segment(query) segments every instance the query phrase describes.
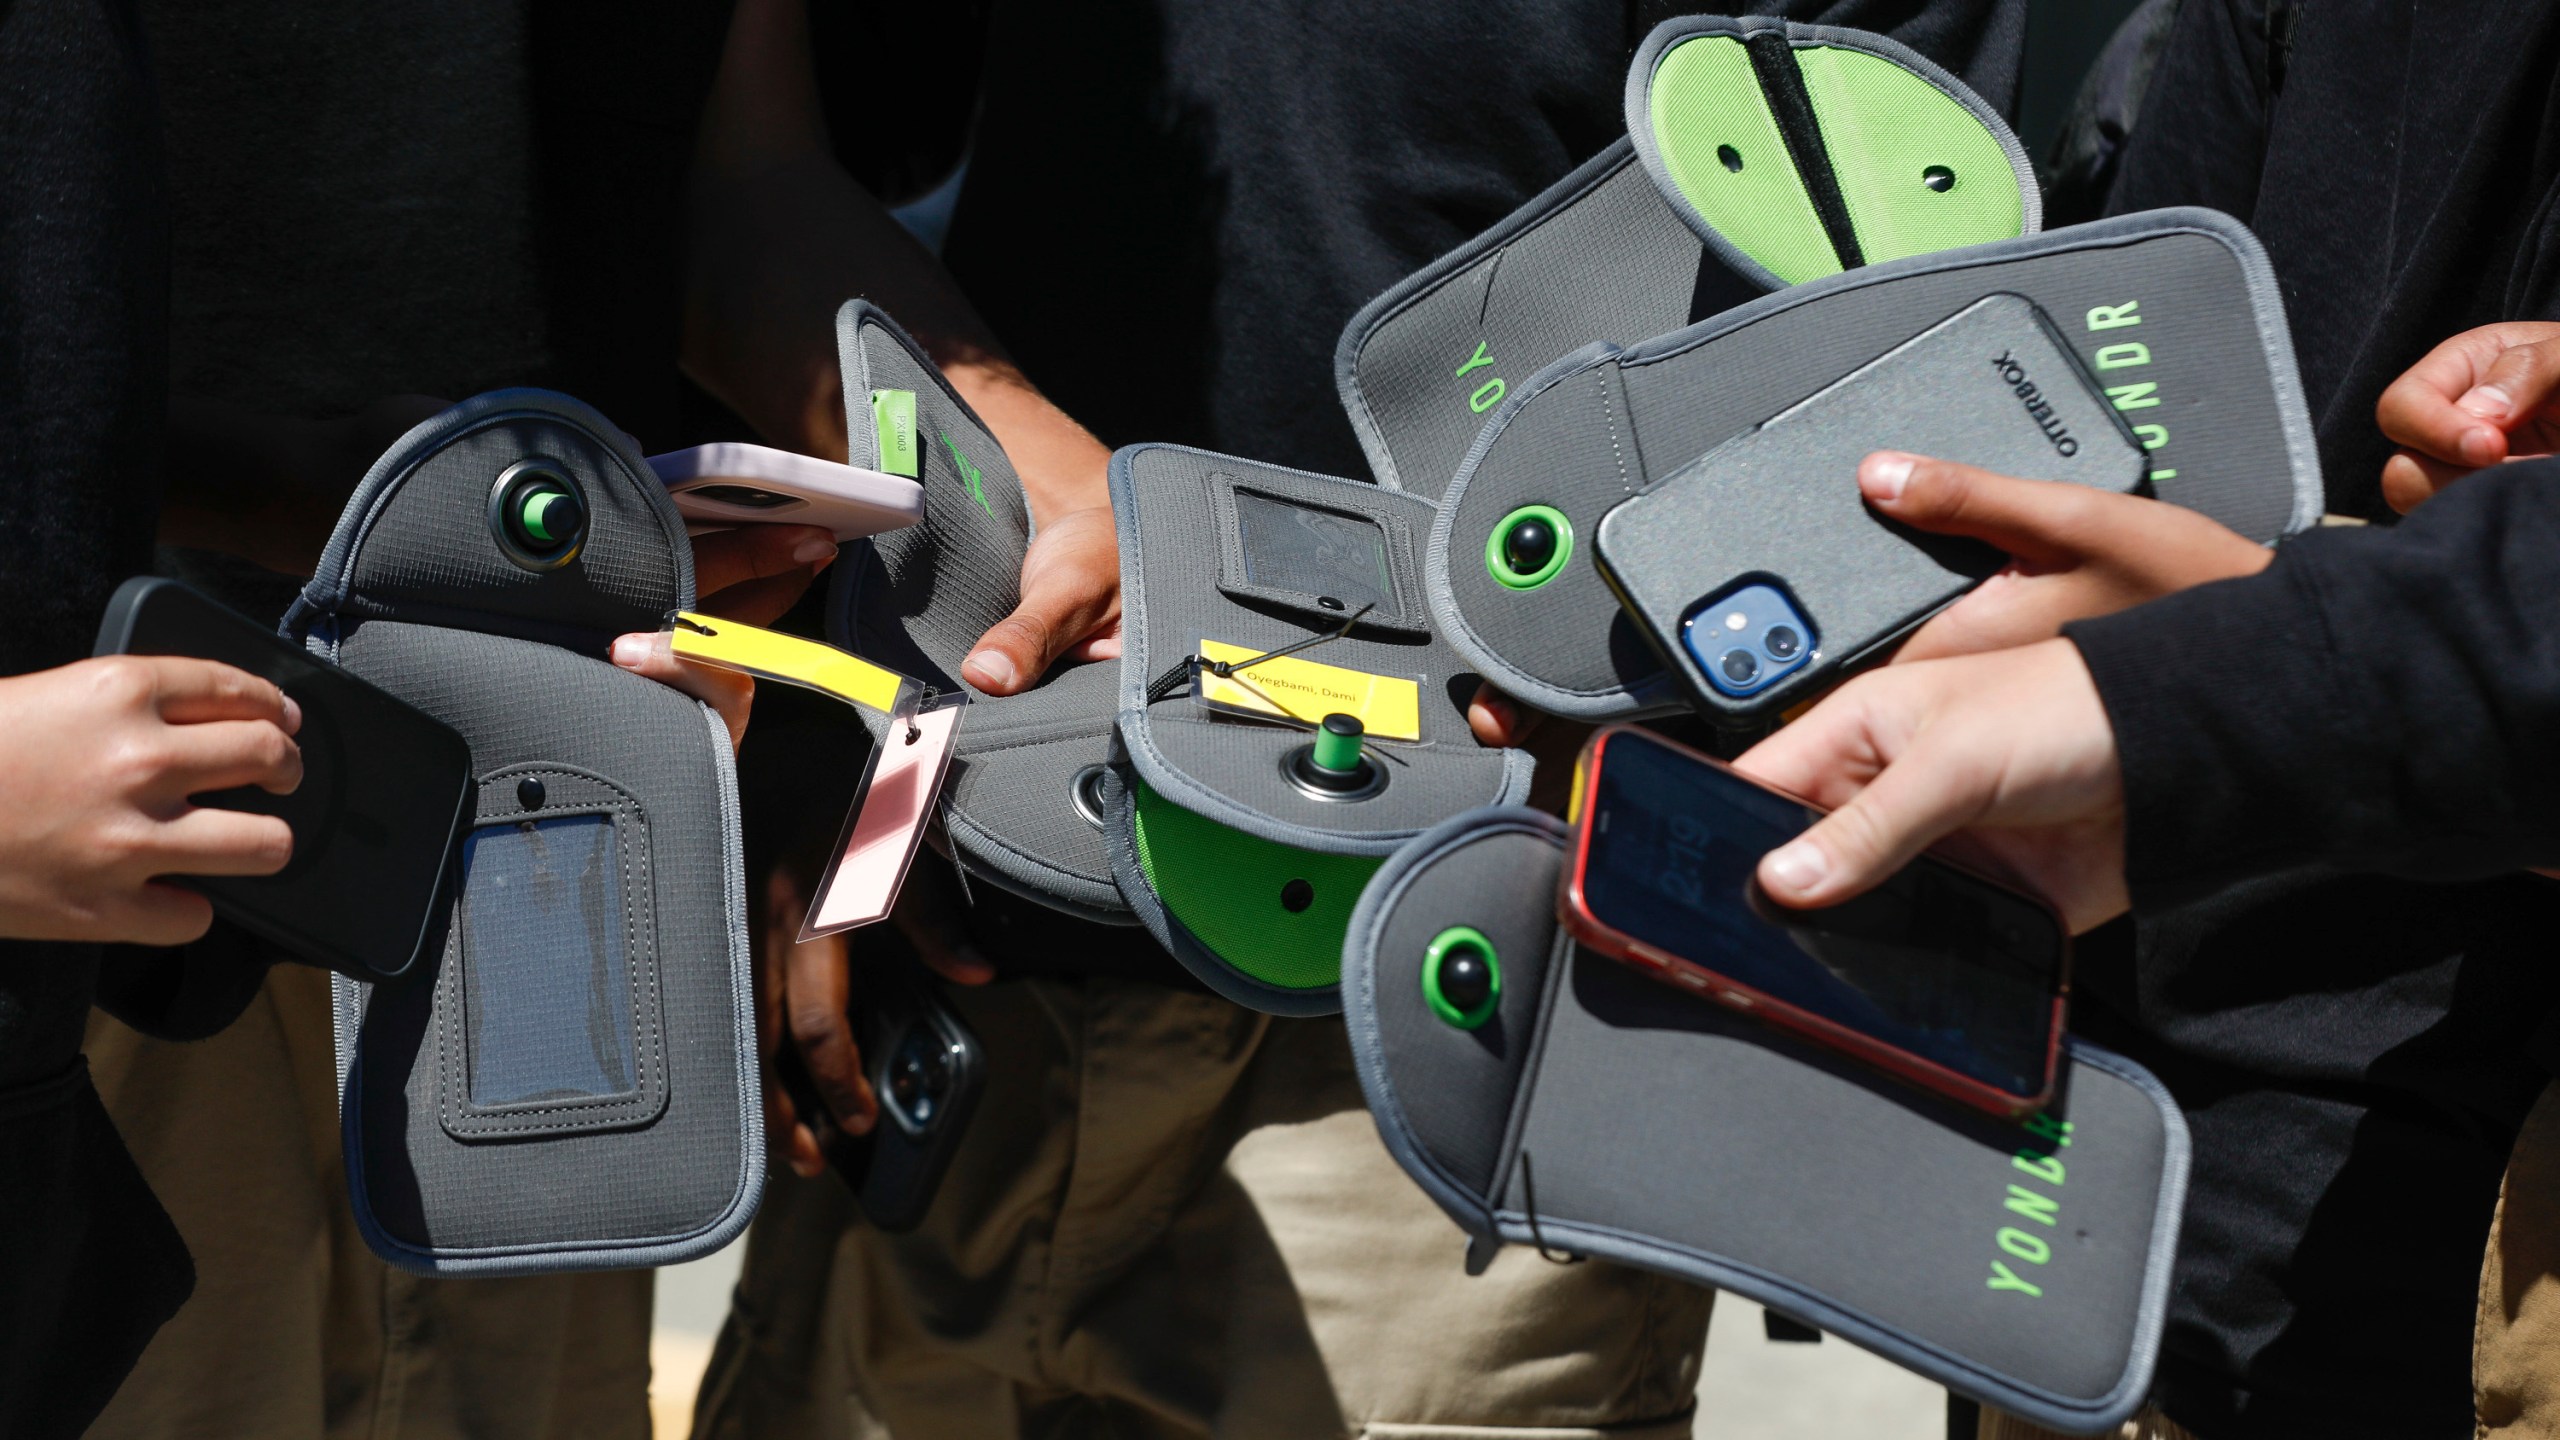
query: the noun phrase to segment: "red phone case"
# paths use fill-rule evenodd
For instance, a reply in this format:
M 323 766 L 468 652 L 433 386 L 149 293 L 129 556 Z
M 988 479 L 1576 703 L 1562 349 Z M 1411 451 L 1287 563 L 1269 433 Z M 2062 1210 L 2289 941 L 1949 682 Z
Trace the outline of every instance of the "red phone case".
M 2064 937 L 2046 1047 L 2043 1086 L 2033 1096 L 2021 1096 L 1993 1087 L 1921 1056 L 1782 1001 L 1691 960 L 1661 950 L 1601 922 L 1585 903 L 1583 880 L 1589 854 L 1589 829 L 1583 822 L 1592 805 L 1611 740 L 1621 733 L 1639 733 L 1638 743 L 1658 744 L 1763 790 L 1816 810 L 1808 801 L 1738 773 L 1723 762 L 1659 736 L 1620 725 L 1603 728 L 1589 743 L 1577 762 L 1568 812 L 1573 829 L 1568 863 L 1560 873 L 1557 910 L 1560 922 L 1577 942 L 1660 979 L 1963 1104 L 2012 1120 L 2034 1112 L 2050 1101 L 2063 1032 L 2070 959 L 2068 928 L 2055 915 L 2055 933 Z M 2052 915 L 2045 901 L 1955 862 L 1932 856 L 1927 861 L 2017 897 Z

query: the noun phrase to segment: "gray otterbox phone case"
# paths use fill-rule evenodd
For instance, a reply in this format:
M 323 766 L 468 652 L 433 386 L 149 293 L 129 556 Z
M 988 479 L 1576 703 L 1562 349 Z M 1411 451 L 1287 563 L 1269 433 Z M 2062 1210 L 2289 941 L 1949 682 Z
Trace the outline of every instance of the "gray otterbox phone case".
M 2020 295 L 1989 295 L 1774 417 L 1686 465 L 1609 511 L 1597 528 L 1598 567 L 1625 609 L 1708 718 L 1740 724 L 1784 709 L 1877 654 L 2004 565 L 2005 556 L 1982 541 L 1915 532 L 1868 508 L 1855 480 L 1861 459 L 1887 448 L 1968 463 L 2006 474 L 2131 493 L 2145 482 L 2145 453 L 2039 308 Z M 1777 615 L 1796 634 L 1766 654 L 1754 647 L 1770 610 L 1790 603 L 1794 616 Z M 1752 635 L 1721 631 L 1728 609 L 1750 617 Z M 1710 674 L 1721 656 L 1750 674 Z M 1760 684 L 1738 694 L 1735 678 Z

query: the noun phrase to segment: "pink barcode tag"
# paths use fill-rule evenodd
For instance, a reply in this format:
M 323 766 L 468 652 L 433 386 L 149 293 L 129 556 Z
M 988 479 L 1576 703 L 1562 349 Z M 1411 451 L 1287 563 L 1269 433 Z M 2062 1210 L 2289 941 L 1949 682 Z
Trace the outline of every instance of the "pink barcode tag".
M 802 941 L 881 920 L 889 914 L 915 856 L 946 774 L 967 697 L 953 694 L 908 717 L 893 718 L 877 747 L 868 782 L 833 859 L 821 880 L 798 940 Z

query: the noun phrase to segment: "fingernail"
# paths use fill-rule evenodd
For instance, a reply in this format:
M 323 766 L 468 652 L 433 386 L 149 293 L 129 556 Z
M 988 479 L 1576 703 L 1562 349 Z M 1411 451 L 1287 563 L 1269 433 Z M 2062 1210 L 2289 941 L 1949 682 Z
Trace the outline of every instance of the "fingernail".
M 303 712 L 297 701 L 289 694 L 283 695 L 284 728 L 288 734 L 298 734 L 303 718 Z
M 1884 451 L 1870 454 L 1862 463 L 1858 471 L 1862 491 L 1872 499 L 1889 502 L 1900 498 L 1914 469 L 1915 457 L 1897 452 Z
M 1828 863 L 1821 851 L 1809 842 L 1799 841 L 1785 847 L 1771 855 L 1765 863 L 1767 872 L 1784 889 L 1798 893 L 1809 891 L 1820 882 L 1827 872 Z
M 2503 438 L 2499 431 L 2487 427 L 2476 427 L 2465 432 L 2459 442 L 2459 451 L 2467 464 L 2484 465 L 2495 462 L 2500 456 Z
M 984 649 L 972 653 L 963 664 L 964 675 L 974 680 L 982 690 L 1009 691 L 1015 683 L 1018 672 L 1011 659 L 999 650 Z
M 636 669 L 646 662 L 650 649 L 649 638 L 636 634 L 619 636 L 612 644 L 610 654 L 613 663 L 628 668 Z
M 794 562 L 801 565 L 812 565 L 833 558 L 837 553 L 838 547 L 832 539 L 821 537 L 811 537 L 800 542 L 791 553 Z
M 2508 414 L 2513 400 L 2503 388 L 2492 385 L 2481 385 L 2471 389 L 2456 402 L 2459 408 L 2477 417 L 2493 420 L 2502 419 Z

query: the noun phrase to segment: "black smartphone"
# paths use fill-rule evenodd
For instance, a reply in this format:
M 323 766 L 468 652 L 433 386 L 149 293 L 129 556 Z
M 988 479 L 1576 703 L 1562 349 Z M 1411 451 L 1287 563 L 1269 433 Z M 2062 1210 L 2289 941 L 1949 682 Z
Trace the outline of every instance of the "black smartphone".
M 1890 448 L 1967 463 L 2016 476 L 2135 494 L 2147 483 L 2147 459 L 2136 438 L 2042 311 L 2018 295 L 1993 293 L 1770 419 L 1674 471 L 1604 515 L 1595 537 L 1599 573 L 1706 717 L 1736 727 L 1776 714 L 1889 649 L 1911 630 L 2003 567 L 2008 557 L 1981 541 L 1917 532 L 1868 508 L 1855 478 L 1865 454 Z
M 883 1231 L 906 1232 L 922 1222 L 978 1103 L 984 1083 L 985 1062 L 976 1037 L 939 995 L 936 981 L 920 964 L 902 955 L 878 955 L 857 960 L 847 1011 L 881 1113 L 870 1135 L 855 1138 L 838 1131 L 793 1047 L 785 1044 L 778 1066 L 798 1112 L 812 1127 L 830 1167 L 851 1188 L 866 1219 Z
M 1683 747 L 1623 725 L 1602 730 L 1589 744 L 1577 768 L 1569 818 L 1575 829 L 1560 883 L 1559 918 L 1578 941 L 1684 988 L 1969 1105 L 2014 1118 L 2050 1100 L 2065 1018 L 2069 957 L 2068 931 L 2049 905 L 1937 857 L 1924 855 L 1863 896 L 1823 910 L 1791 910 L 1770 900 L 1753 879 L 1760 858 L 1804 832 L 1823 812 Z
M 283 871 L 268 877 L 169 877 L 209 897 L 219 915 L 304 960 L 368 981 L 399 977 L 442 935 L 445 898 L 458 842 L 475 806 L 471 753 L 463 737 L 441 721 L 289 642 L 271 630 L 174 580 L 138 576 L 121 586 L 109 603 L 93 653 L 194 657 L 222 662 L 277 683 L 301 707 L 302 784 L 289 796 L 246 787 L 193 797 L 201 805 L 283 817 L 294 834 L 294 854 Z

